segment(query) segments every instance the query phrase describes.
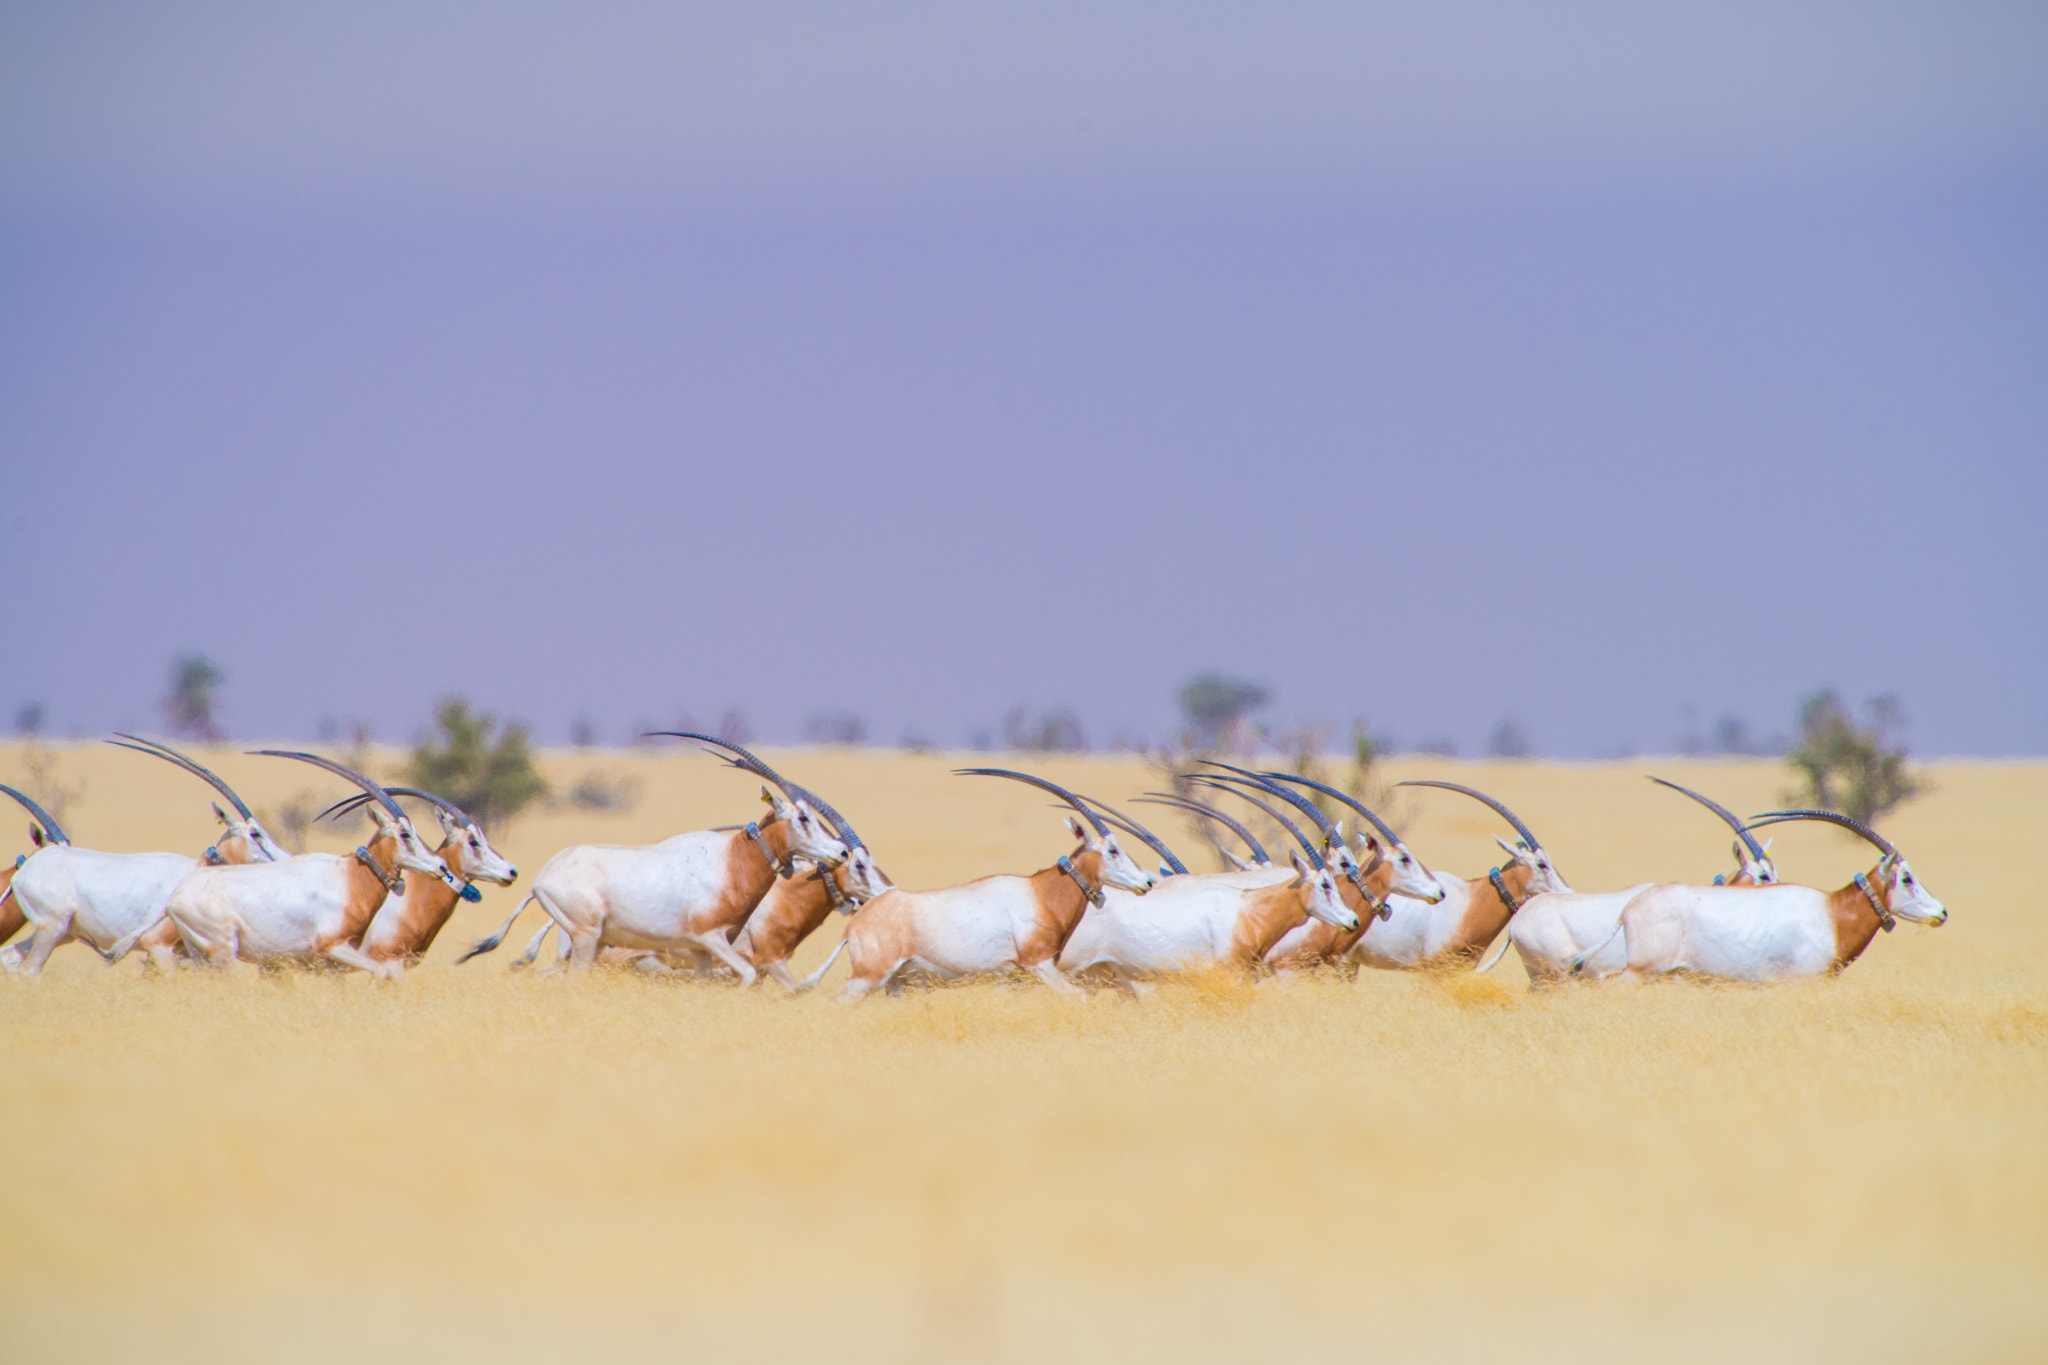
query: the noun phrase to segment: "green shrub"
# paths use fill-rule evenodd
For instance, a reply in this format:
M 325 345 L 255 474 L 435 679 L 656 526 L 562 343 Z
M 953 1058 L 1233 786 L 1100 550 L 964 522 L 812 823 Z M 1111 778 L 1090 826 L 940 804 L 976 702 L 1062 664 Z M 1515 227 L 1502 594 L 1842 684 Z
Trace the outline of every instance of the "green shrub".
M 467 699 L 457 697 L 444 700 L 436 714 L 437 734 L 414 749 L 407 773 L 408 783 L 451 800 L 489 830 L 494 830 L 549 790 L 533 762 L 528 728 L 513 723 L 499 727 L 495 717 L 473 711 Z
M 1870 702 L 1871 724 L 1859 727 L 1840 698 L 1832 689 L 1811 693 L 1799 709 L 1799 738 L 1786 757 L 1802 784 L 1787 798 L 1796 804 L 1834 811 L 1870 825 L 1923 791 L 1923 783 L 1910 771 L 1904 747 L 1893 739 L 1902 718 L 1897 699 L 1885 695 Z

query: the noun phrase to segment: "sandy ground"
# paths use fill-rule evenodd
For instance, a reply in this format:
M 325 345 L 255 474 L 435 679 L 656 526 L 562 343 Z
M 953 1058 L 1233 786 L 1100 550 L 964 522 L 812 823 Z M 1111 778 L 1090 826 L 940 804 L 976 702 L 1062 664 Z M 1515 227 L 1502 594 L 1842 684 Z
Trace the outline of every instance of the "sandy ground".
M 506 973 L 508 951 L 455 968 L 454 954 L 504 916 L 550 852 L 571 841 L 633 842 L 748 817 L 759 804 L 747 780 L 693 754 L 548 754 L 558 785 L 594 770 L 641 786 L 633 812 L 528 814 L 500 840 L 523 879 L 461 915 L 408 980 L 184 973 L 160 981 L 67 946 L 40 983 L 0 979 L 1 1103 L 14 1160 L 0 1191 L 0 1355 L 7 1359 L 717 1358 L 964 1359 L 1296 1358 L 2027 1360 L 2048 1359 L 2048 914 L 2039 871 L 2048 765 L 1936 764 L 1933 793 L 1886 825 L 1953 918 L 1939 931 L 1902 926 L 1840 979 L 1762 989 L 1690 985 L 1528 994 L 1512 955 L 1490 978 L 1387 975 L 1262 987 L 1202 977 L 1141 1006 L 981 984 L 855 1007 L 612 973 L 546 980 Z M 1770 762 L 1484 765 L 1415 758 L 1394 767 L 1478 784 L 1518 809 L 1580 890 L 1726 870 L 1726 833 L 1705 813 L 1642 780 L 1653 770 L 1755 811 L 1779 798 L 1787 778 Z M 898 881 L 911 886 L 1043 866 L 1066 847 L 1055 813 L 1021 786 L 946 776 L 957 757 L 775 750 L 769 758 L 840 805 Z M 58 746 L 58 781 L 83 789 L 65 822 L 79 844 L 201 850 L 212 836 L 206 789 L 165 765 L 101 746 Z M 1486 811 L 1447 792 L 1415 798 L 1409 842 L 1430 863 L 1473 875 L 1497 861 Z M 211 760 L 259 809 L 347 788 L 315 770 L 221 750 Z M 1869 861 L 1859 844 L 1825 829 L 1784 830 L 1775 849 L 1787 878 L 1835 886 Z M 1110 800 L 1147 785 L 1142 763 L 1107 756 L 1027 765 Z M 19 816 L 0 815 L 0 853 L 26 850 Z M 0 745 L 0 781 L 19 782 L 22 754 Z M 838 937 L 836 920 L 798 958 L 813 965 Z

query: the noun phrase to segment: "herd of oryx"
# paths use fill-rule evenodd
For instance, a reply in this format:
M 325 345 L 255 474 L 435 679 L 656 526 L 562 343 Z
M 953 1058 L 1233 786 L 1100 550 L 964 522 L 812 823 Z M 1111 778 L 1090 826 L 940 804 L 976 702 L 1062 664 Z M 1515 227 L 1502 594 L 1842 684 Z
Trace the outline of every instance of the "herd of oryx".
M 991 767 L 959 772 L 1032 784 L 1065 804 L 1074 845 L 1045 869 L 919 892 L 895 886 L 840 812 L 736 744 L 677 730 L 763 780 L 761 819 L 638 846 L 576 845 L 555 854 L 504 925 L 460 959 L 495 950 L 530 903 L 547 917 L 515 966 L 531 965 L 554 933 L 561 963 L 578 970 L 602 961 L 755 983 L 764 973 L 794 993 L 816 986 L 843 954 L 850 968 L 841 999 L 899 987 L 912 972 L 949 978 L 1027 972 L 1062 994 L 1102 983 L 1141 993 L 1159 975 L 1203 967 L 1283 974 L 1317 968 L 1491 967 L 1512 943 L 1536 983 L 1687 972 L 1752 981 L 1840 971 L 1899 919 L 1938 926 L 1947 916 L 1892 845 L 1864 825 L 1831 811 L 1772 811 L 1746 823 L 1703 795 L 1654 778 L 1711 810 L 1736 832 L 1736 871 L 1708 886 L 1651 882 L 1599 894 L 1572 891 L 1533 832 L 1500 801 L 1455 782 L 1415 781 L 1482 801 L 1515 831 L 1503 864 L 1469 880 L 1426 868 L 1380 816 L 1349 795 L 1304 776 L 1217 764 L 1143 801 L 1194 816 L 1233 870 L 1195 874 L 1135 818 L 1037 776 Z M 33 850 L 0 875 L 0 944 L 27 927 L 28 937 L 0 951 L 0 967 L 34 976 L 61 943 L 82 941 L 111 963 L 140 948 L 156 963 L 339 965 L 394 976 L 426 952 L 461 900 L 479 901 L 478 881 L 509 887 L 518 873 L 463 810 L 432 792 L 380 785 L 355 769 L 310 753 L 255 751 L 319 766 L 361 788 L 325 813 L 367 812 L 375 834 L 350 855 L 285 853 L 226 782 L 186 754 L 124 734 L 112 743 L 174 763 L 212 785 L 232 808 L 212 807 L 226 833 L 201 856 L 83 850 L 29 796 L 0 785 L 31 814 Z M 1832 891 L 1782 883 L 1756 828 L 1792 820 L 1832 821 L 1867 839 L 1881 855 L 1869 872 Z M 818 970 L 799 981 L 788 966 L 798 946 L 837 911 L 847 917 L 844 938 Z M 1258 809 L 1298 845 L 1282 868 L 1220 797 Z M 430 849 L 397 797 L 432 807 L 443 839 Z M 1364 822 L 1350 839 L 1315 797 L 1350 808 Z M 1125 850 L 1118 833 L 1137 839 L 1162 861 L 1149 872 Z

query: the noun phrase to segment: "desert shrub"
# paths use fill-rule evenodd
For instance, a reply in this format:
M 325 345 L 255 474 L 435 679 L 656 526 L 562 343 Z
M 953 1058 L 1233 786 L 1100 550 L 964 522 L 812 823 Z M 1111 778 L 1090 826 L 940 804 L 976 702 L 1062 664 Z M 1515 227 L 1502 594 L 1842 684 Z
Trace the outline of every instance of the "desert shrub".
M 867 731 L 864 719 L 852 711 L 832 710 L 812 714 L 806 721 L 806 732 L 809 743 L 825 745 L 859 745 L 865 743 Z
M 1835 690 L 1827 689 L 1810 694 L 1801 704 L 1798 718 L 1799 738 L 1786 757 L 1801 783 L 1786 799 L 1794 804 L 1832 810 L 1871 825 L 1923 791 L 1923 782 L 1911 772 L 1905 748 L 1895 738 L 1904 718 L 1895 696 L 1880 696 L 1869 703 L 1870 724 L 1858 725 Z
M 1004 718 L 1003 729 L 1006 746 L 1013 750 L 1032 752 L 1080 752 L 1087 748 L 1086 738 L 1077 716 L 1069 709 L 1060 706 L 1034 716 L 1025 706 L 1017 706 Z
M 226 675 L 205 655 L 193 654 L 176 659 L 172 668 L 171 691 L 162 704 L 166 720 L 173 733 L 215 743 L 223 737 L 217 720 L 218 690 Z
M 548 790 L 547 784 L 533 763 L 528 728 L 508 723 L 500 727 L 495 717 L 474 711 L 466 698 L 445 699 L 436 713 L 437 734 L 415 747 L 406 774 L 411 784 L 452 800 L 487 829 L 495 829 Z

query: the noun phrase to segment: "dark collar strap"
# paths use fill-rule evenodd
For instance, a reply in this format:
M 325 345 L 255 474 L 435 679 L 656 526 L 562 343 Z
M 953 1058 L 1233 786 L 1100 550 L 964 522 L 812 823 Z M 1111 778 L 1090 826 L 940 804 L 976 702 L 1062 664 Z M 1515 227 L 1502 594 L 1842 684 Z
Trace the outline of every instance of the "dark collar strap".
M 354 855 L 357 860 L 370 870 L 392 895 L 399 896 L 404 895 L 404 882 L 402 874 L 395 871 L 388 875 L 371 855 L 366 847 L 359 847 Z
M 778 877 L 785 879 L 791 876 L 793 869 L 792 863 L 786 862 L 777 855 L 766 839 L 758 824 L 750 821 L 744 827 L 743 832 L 757 847 Z
M 224 860 L 217 846 L 210 846 L 205 850 L 204 859 L 209 866 L 220 866 L 224 864 Z
M 1876 914 L 1882 929 L 1890 933 L 1895 927 L 1896 919 L 1880 899 L 1864 874 L 1859 872 L 1855 877 L 1855 884 L 1868 901 Z
M 1506 906 L 1511 918 L 1521 907 L 1521 903 L 1516 900 L 1506 883 L 1499 868 L 1490 868 L 1488 876 L 1493 888 Z
M 1386 902 L 1375 896 L 1367 883 L 1367 873 L 1365 869 L 1361 869 L 1354 863 L 1350 872 L 1349 878 L 1364 900 L 1371 913 L 1382 921 L 1390 918 L 1391 908 Z
M 1057 866 L 1081 891 L 1088 904 L 1099 909 L 1104 902 L 1104 896 L 1100 887 L 1091 885 L 1069 857 L 1063 856 L 1058 859 Z

